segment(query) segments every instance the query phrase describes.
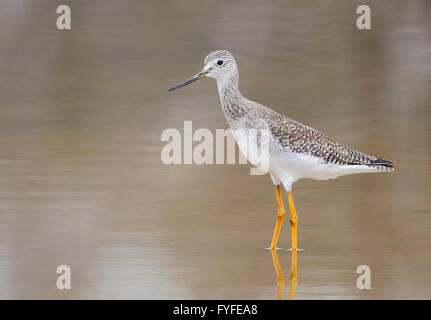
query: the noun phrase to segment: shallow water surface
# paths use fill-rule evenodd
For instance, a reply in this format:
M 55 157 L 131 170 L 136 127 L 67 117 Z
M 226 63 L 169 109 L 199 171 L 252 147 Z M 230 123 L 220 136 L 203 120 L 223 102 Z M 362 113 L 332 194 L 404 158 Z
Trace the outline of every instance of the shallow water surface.
M 236 55 L 241 75 L 240 87 L 243 95 L 318 129 L 334 139 L 361 151 L 397 161 L 396 173 L 347 176 L 331 181 L 301 181 L 295 184 L 293 193 L 299 218 L 299 246 L 305 250 L 298 252 L 295 299 L 431 299 L 431 91 L 431 8 L 427 1 L 394 2 L 381 0 L 373 6 L 373 30 L 357 31 L 353 19 L 357 3 L 298 1 L 254 1 L 245 8 L 243 2 L 220 5 L 197 1 L 191 3 L 128 1 L 74 1 L 72 8 L 72 31 L 55 30 L 55 1 L 0 1 L 0 55 L 3 61 L 0 76 L 0 298 L 71 299 L 276 299 L 277 279 L 271 252 L 264 249 L 270 244 L 276 217 L 275 194 L 269 176 L 250 176 L 248 165 L 163 165 L 160 159 L 162 131 L 170 127 L 182 131 L 184 120 L 193 120 L 193 128 L 227 128 L 214 81 L 206 79 L 169 94 L 167 88 L 199 71 L 206 54 L 215 49 L 229 49 Z M 290 230 L 286 219 L 279 241 L 278 259 L 286 282 L 282 299 L 288 298 L 292 253 L 283 249 L 290 247 Z M 56 290 L 57 265 L 71 266 L 72 290 Z M 357 269 L 362 264 L 371 268 L 371 290 L 356 289 Z

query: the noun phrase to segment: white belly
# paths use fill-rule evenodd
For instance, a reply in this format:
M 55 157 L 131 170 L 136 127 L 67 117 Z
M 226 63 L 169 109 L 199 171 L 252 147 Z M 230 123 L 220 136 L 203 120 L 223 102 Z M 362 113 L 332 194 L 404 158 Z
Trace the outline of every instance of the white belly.
M 333 179 L 343 175 L 370 172 L 379 172 L 376 168 L 370 167 L 363 165 L 338 165 L 325 163 L 323 159 L 308 155 L 286 151 L 280 151 L 277 143 L 270 134 L 267 138 L 266 143 L 258 145 L 256 138 L 250 138 L 250 131 L 246 132 L 239 130 L 232 130 L 233 134 L 240 150 L 251 164 L 270 173 L 272 179 L 275 184 L 283 184 L 286 190 L 290 190 L 293 183 L 300 179 L 307 179 L 324 180 Z
M 371 172 L 379 172 L 376 168 L 369 167 L 364 165 L 338 165 L 325 163 L 323 160 L 315 157 L 303 154 L 295 154 L 291 153 L 290 155 L 282 158 L 278 157 L 270 157 L 269 171 L 274 182 L 283 184 L 286 190 L 291 190 L 291 187 L 294 182 L 300 179 L 307 179 L 324 180 L 333 179 L 344 175 Z

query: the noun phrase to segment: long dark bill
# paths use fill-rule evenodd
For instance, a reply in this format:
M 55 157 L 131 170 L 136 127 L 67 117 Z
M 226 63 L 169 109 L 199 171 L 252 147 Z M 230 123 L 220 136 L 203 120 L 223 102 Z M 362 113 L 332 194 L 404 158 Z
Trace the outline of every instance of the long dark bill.
M 205 75 L 209 72 L 203 71 L 186 80 L 180 83 L 169 89 L 168 90 L 169 92 L 185 86 L 202 78 L 206 76 Z

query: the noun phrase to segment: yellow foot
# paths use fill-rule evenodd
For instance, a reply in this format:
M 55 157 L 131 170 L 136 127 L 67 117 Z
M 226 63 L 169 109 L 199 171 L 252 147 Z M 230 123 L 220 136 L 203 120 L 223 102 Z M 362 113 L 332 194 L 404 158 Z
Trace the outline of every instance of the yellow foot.
M 263 249 L 268 250 L 283 250 L 283 248 L 275 247 L 271 247 L 272 246 Z
M 280 188 L 280 186 L 276 186 L 275 188 L 277 201 L 277 219 L 276 224 L 273 235 L 272 241 L 270 247 L 270 249 L 275 249 L 278 247 L 276 247 L 278 239 L 282 224 L 285 215 L 285 211 L 282 199 Z

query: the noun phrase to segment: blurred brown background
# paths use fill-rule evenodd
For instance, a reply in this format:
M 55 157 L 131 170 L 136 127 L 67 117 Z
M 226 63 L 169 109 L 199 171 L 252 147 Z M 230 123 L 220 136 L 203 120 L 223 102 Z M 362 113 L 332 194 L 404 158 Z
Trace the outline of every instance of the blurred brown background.
M 400 1 L 367 1 L 372 13 L 372 31 L 356 29 L 356 7 L 364 1 L 136 1 L 59 1 L 1 0 L 0 13 L 0 298 L 159 299 L 211 299 L 215 298 L 274 299 L 276 294 L 275 274 L 270 253 L 266 250 L 273 232 L 276 211 L 274 190 L 268 176 L 249 176 L 249 166 L 231 165 L 162 165 L 160 133 L 167 128 L 183 128 L 183 120 L 192 120 L 195 128 L 227 128 L 214 80 L 204 80 L 168 95 L 167 88 L 200 70 L 205 55 L 214 49 L 228 49 L 236 56 L 241 74 L 240 88 L 244 95 L 319 130 L 338 141 L 361 151 L 397 161 L 397 172 L 390 174 L 347 176 L 328 182 L 302 181 L 293 185 L 299 220 L 299 247 L 306 249 L 298 254 L 298 276 L 296 299 L 431 299 L 431 24 L 431 4 L 428 0 Z M 72 30 L 58 31 L 56 25 L 58 4 L 69 4 L 72 11 Z M 56 268 L 63 263 L 72 269 L 72 290 L 56 290 Z M 356 289 L 356 267 L 363 264 L 371 266 L 371 290 Z M 278 251 L 285 278 L 290 272 L 290 251 Z M 288 224 L 284 225 L 278 245 L 287 249 L 291 244 Z

